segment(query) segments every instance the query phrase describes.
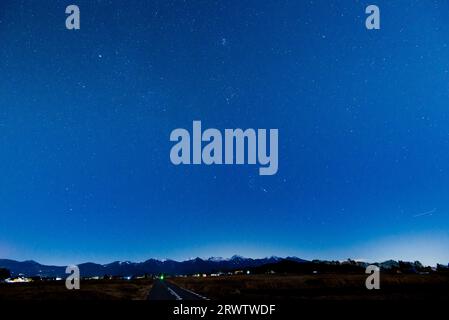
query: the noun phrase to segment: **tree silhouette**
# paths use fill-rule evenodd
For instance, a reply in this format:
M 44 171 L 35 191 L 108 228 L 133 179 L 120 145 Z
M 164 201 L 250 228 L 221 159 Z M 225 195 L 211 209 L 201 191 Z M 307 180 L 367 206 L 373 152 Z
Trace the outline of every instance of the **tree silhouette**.
M 9 270 L 8 269 L 0 268 L 0 280 L 4 280 L 10 277 L 11 275 Z

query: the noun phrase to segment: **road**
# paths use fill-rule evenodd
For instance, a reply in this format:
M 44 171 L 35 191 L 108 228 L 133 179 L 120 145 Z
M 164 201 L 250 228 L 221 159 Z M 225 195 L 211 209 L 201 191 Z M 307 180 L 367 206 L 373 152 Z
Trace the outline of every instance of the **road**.
M 149 293 L 148 298 L 150 300 L 208 300 L 207 298 L 186 289 L 182 288 L 164 280 L 157 279 L 154 283 Z

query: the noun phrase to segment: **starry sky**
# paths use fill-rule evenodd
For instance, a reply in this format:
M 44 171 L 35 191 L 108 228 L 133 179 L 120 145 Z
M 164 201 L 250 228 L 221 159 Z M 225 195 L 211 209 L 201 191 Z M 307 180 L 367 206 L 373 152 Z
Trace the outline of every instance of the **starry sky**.
M 365 23 L 367 1 L 182 1 L 92 0 L 62 1 L 2 0 L 0 10 L 0 257 L 63 265 L 88 261 L 144 260 L 150 257 L 180 259 L 238 254 L 253 257 L 294 255 L 302 258 L 386 260 L 393 259 L 420 260 L 426 264 L 449 263 L 449 26 L 447 19 L 449 4 L 443 1 L 376 1 L 381 11 L 381 30 L 366 30 Z M 258 176 L 258 165 L 227 166 L 173 166 L 170 161 L 170 132 L 177 127 L 191 130 L 193 120 L 201 120 L 204 128 L 279 128 L 279 172 L 272 176 Z M 81 30 L 65 29 L 65 7 L 76 3 L 81 9 Z

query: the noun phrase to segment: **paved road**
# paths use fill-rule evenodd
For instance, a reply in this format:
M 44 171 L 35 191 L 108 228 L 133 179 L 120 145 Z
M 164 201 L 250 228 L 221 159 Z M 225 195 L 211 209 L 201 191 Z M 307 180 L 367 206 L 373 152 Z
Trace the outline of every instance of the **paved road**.
M 182 288 L 164 280 L 155 280 L 152 288 L 149 293 L 148 298 L 150 300 L 208 300 L 208 299 L 191 291 Z

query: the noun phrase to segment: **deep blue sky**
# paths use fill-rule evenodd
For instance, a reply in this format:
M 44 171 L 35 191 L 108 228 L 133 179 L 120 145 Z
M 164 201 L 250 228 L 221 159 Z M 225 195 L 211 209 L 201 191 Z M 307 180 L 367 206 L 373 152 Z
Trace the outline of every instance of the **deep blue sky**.
M 371 1 L 34 1 L 2 0 L 0 10 L 0 257 L 63 264 L 88 261 L 143 260 L 150 257 L 182 259 L 197 256 L 229 256 L 235 253 L 251 257 L 295 255 L 304 258 L 419 259 L 426 263 L 449 262 L 449 25 L 447 21 L 449 5 L 443 1 L 375 1 L 381 10 L 381 31 L 368 31 L 365 27 L 365 8 Z M 259 176 L 256 166 L 173 166 L 170 161 L 170 132 L 178 127 L 191 128 L 193 120 L 201 120 L 205 128 L 279 128 L 279 172 L 273 176 Z M 65 30 L 65 6 L 74 3 L 81 7 L 81 31 Z

